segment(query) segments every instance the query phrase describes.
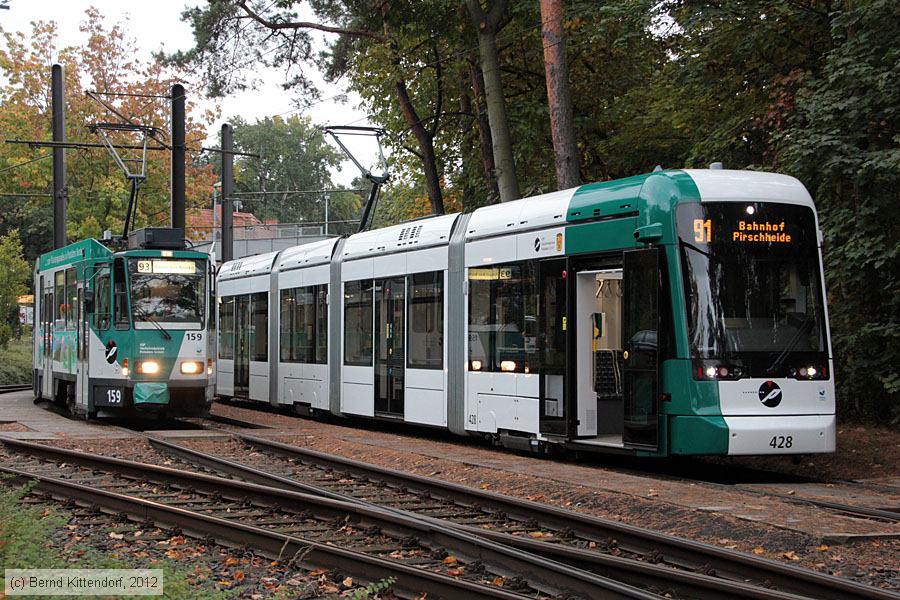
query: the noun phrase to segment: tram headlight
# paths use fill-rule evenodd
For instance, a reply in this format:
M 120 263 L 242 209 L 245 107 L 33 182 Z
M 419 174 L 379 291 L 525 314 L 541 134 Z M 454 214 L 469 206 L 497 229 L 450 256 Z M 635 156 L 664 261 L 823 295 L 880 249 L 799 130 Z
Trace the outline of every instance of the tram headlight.
M 796 368 L 791 368 L 789 371 L 789 375 L 795 379 L 804 380 L 828 380 L 828 368 L 824 365 L 807 365 Z
M 472 360 L 470 364 L 471 368 L 471 370 L 475 371 L 479 371 L 483 368 L 483 364 L 481 360 Z
M 137 368 L 137 372 L 141 374 L 148 375 L 157 375 L 160 371 L 160 365 L 157 361 L 153 360 L 146 360 L 138 362 Z
M 180 373 L 188 375 L 193 375 L 202 373 L 203 367 L 203 363 L 199 361 L 183 361 L 180 366 Z
M 500 364 L 501 371 L 506 372 L 514 372 L 517 367 L 515 361 L 507 360 L 503 360 Z
M 722 364 L 715 361 L 695 361 L 694 366 L 694 378 L 698 380 L 737 380 L 747 376 L 747 371 L 741 364 Z

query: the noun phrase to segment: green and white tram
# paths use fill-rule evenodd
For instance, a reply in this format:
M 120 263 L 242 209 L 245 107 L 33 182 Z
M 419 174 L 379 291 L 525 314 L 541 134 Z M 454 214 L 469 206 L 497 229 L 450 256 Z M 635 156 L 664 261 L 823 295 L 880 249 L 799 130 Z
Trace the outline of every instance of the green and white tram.
M 210 292 L 213 281 L 207 254 L 146 244 L 142 247 L 116 252 L 90 238 L 39 256 L 34 279 L 36 317 L 33 354 L 33 386 L 35 396 L 67 406 L 72 413 L 90 418 L 98 416 L 196 416 L 206 413 L 212 400 L 213 363 L 210 350 Z
M 835 397 L 821 257 L 821 236 L 813 202 L 803 185 L 792 177 L 769 173 L 711 169 L 660 171 L 616 181 L 603 182 L 480 209 L 468 214 L 439 216 L 227 263 L 219 270 L 218 395 L 293 407 L 299 411 L 390 420 L 448 429 L 459 435 L 483 435 L 506 446 L 540 451 L 554 447 L 658 456 L 818 453 L 835 450 Z

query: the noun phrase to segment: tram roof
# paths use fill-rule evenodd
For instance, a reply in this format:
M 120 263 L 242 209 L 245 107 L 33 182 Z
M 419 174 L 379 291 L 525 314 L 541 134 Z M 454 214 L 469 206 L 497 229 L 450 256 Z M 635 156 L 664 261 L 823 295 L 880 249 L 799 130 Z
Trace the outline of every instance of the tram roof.
M 323 264 L 330 262 L 334 247 L 337 242 L 338 238 L 330 238 L 328 239 L 308 243 L 286 249 L 281 252 L 275 268 L 279 271 L 285 271 L 298 268 Z
M 38 259 L 38 271 L 43 271 L 77 263 L 86 260 L 96 258 L 104 258 L 112 255 L 112 252 L 105 246 L 95 239 L 85 239 L 51 251 L 40 255 Z
M 344 245 L 342 252 L 343 260 L 350 260 L 388 253 L 409 251 L 448 244 L 458 213 L 419 219 L 380 229 L 366 231 L 350 236 Z
M 223 280 L 237 279 L 270 273 L 275 259 L 278 255 L 280 251 L 276 251 L 263 254 L 248 256 L 223 264 L 219 271 L 218 279 Z

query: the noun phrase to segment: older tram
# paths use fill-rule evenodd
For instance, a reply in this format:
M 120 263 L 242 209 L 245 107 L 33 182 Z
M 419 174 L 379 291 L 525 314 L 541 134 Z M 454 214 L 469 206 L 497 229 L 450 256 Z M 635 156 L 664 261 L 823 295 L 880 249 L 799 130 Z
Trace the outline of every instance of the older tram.
M 205 414 L 212 400 L 213 354 L 210 339 L 210 290 L 213 280 L 208 254 L 184 250 L 183 234 L 166 235 L 166 230 L 156 230 L 156 239 L 172 238 L 167 242 L 144 242 L 133 248 L 117 252 L 92 239 L 77 242 L 38 257 L 34 279 L 36 317 L 33 354 L 33 388 L 35 396 L 67 406 L 72 413 L 90 418 L 98 416 L 193 416 Z
M 362 417 L 444 428 L 461 435 L 483 435 L 505 446 L 542 451 L 555 447 L 660 456 L 682 454 L 773 454 L 833 452 L 835 445 L 835 397 L 821 257 L 821 236 L 812 199 L 799 180 L 779 174 L 712 169 L 661 171 L 482 208 L 471 213 L 438 216 L 225 263 L 218 273 L 218 395 L 296 408 L 300 413 Z

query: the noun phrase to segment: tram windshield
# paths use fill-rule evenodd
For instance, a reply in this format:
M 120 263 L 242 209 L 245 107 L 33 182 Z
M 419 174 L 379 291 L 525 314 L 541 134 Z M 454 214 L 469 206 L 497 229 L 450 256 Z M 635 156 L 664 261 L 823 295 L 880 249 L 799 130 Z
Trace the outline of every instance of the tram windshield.
M 206 278 L 206 260 L 200 259 L 147 258 L 129 258 L 129 278 L 133 319 L 136 324 L 151 322 L 173 324 L 194 324 L 202 326 L 203 318 Z
M 796 205 L 729 202 L 679 205 L 676 212 L 687 308 L 689 342 L 692 358 L 757 358 L 771 365 L 771 357 L 787 352 L 810 357 L 823 357 L 826 350 L 824 313 L 815 221 L 811 208 Z

